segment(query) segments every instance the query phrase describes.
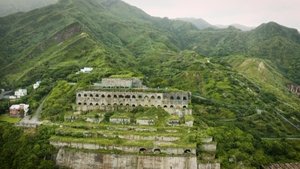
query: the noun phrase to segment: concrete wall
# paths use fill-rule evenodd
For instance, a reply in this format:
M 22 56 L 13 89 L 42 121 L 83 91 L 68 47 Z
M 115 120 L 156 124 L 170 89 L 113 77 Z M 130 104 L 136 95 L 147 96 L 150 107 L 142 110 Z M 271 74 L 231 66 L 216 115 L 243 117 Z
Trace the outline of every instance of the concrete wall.
M 50 144 L 58 148 L 67 147 L 79 149 L 96 150 L 101 150 L 99 149 L 106 150 L 118 150 L 129 153 L 139 153 L 141 149 L 145 149 L 145 151 L 150 153 L 154 152 L 154 149 L 158 149 L 156 148 L 151 148 L 137 147 L 121 146 L 115 145 L 105 146 L 96 144 L 88 143 L 84 143 L 66 142 L 50 141 Z M 161 152 L 167 154 L 169 154 L 182 155 L 186 153 L 186 149 L 187 150 L 191 151 L 187 153 L 192 154 L 196 154 L 196 149 L 194 148 L 158 148 L 160 151 Z
M 148 107 L 160 107 L 164 109 L 171 114 L 176 114 L 180 116 L 191 115 L 192 113 L 190 109 L 188 109 L 188 105 L 190 102 L 190 93 L 188 92 L 157 93 L 153 92 L 150 93 L 146 92 L 139 92 L 105 91 L 81 91 L 76 93 L 76 101 L 77 107 L 79 111 L 85 111 L 99 109 L 103 110 L 118 106 L 122 106 L 132 108 L 139 106 Z
M 195 156 L 179 157 L 168 157 L 148 156 L 126 155 L 114 155 L 106 154 L 92 153 L 80 152 L 79 150 L 73 151 L 72 150 L 60 149 L 57 155 L 56 160 L 57 165 L 62 166 L 68 167 L 72 169 L 197 169 L 197 160 Z

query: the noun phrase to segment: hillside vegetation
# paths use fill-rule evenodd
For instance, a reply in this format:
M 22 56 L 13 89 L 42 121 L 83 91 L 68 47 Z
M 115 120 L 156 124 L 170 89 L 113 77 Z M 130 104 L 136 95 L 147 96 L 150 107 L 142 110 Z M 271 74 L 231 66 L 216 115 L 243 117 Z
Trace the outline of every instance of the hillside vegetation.
M 155 88 L 180 89 L 193 92 L 192 107 L 195 121 L 193 131 L 196 135 L 204 131 L 215 137 L 218 144 L 217 156 L 224 168 L 249 168 L 276 162 L 287 162 L 300 161 L 299 152 L 300 125 L 300 99 L 295 95 L 289 92 L 286 86 L 290 83 L 300 83 L 300 36 L 297 30 L 285 27 L 273 22 L 264 24 L 251 31 L 243 32 L 232 27 L 225 29 L 209 29 L 199 30 L 191 24 L 186 22 L 152 17 L 138 9 L 118 0 L 61 0 L 57 4 L 38 9 L 25 13 L 19 13 L 0 18 L 0 88 L 13 89 L 24 87 L 29 89 L 29 94 L 20 101 L 30 103 L 32 113 L 45 98 L 42 115 L 43 119 L 62 123 L 65 114 L 73 110 L 76 90 L 85 88 L 105 77 L 139 77 L 143 79 L 145 85 Z M 83 67 L 94 67 L 93 72 L 86 74 L 80 74 L 76 73 Z M 38 80 L 42 80 L 41 87 L 34 92 L 30 86 Z M 7 103 L 0 103 L 1 110 L 7 109 Z M 235 157 L 235 164 L 228 161 L 230 157 Z M 37 160 L 44 156 L 38 156 Z

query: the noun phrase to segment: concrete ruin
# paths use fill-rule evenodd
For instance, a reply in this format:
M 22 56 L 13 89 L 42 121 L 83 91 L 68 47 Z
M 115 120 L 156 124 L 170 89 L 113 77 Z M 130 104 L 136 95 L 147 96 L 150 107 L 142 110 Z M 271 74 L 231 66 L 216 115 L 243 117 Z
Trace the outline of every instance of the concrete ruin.
M 77 109 L 80 111 L 86 111 L 99 109 L 102 110 L 111 110 L 118 106 L 129 108 L 134 108 L 138 106 L 147 107 L 153 107 L 162 108 L 170 114 L 175 115 L 182 117 L 186 115 L 191 115 L 192 113 L 191 109 L 188 108 L 191 101 L 191 93 L 183 91 L 173 91 L 144 88 L 141 81 L 134 78 L 132 79 L 102 79 L 102 82 L 99 89 L 87 90 L 78 91 L 76 95 L 76 99 Z
M 300 98 L 300 86 L 298 85 L 291 84 L 287 86 L 289 87 L 288 88 L 290 91 L 291 92 L 299 96 Z
M 69 167 L 73 169 L 122 169 L 165 169 L 197 169 L 197 160 L 195 156 L 178 157 L 174 156 L 175 157 L 151 156 L 142 156 L 118 154 L 106 154 L 83 152 L 79 152 L 61 148 L 59 151 L 56 160 L 57 165 L 62 166 Z

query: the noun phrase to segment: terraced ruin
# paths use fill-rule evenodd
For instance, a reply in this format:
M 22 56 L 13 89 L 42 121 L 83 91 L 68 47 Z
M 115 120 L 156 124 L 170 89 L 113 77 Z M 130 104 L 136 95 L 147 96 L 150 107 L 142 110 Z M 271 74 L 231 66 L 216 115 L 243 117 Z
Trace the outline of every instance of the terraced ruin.
M 55 135 L 50 138 L 50 143 L 60 149 L 57 158 L 57 163 L 62 166 L 68 166 L 88 168 L 89 164 L 73 165 L 76 161 L 78 153 L 74 153 L 72 150 L 81 148 L 83 155 L 88 157 L 87 161 L 92 160 L 92 164 L 99 168 L 110 168 L 114 166 L 121 166 L 124 164 L 119 159 L 127 159 L 124 163 L 130 163 L 130 167 L 142 168 L 140 166 L 157 165 L 157 168 L 176 168 L 197 168 L 197 148 L 201 147 L 201 149 L 211 155 L 206 155 L 209 159 L 214 159 L 214 153 L 216 149 L 216 145 L 210 137 L 204 134 L 200 136 L 193 134 L 193 118 L 191 109 L 189 109 L 191 101 L 191 96 L 189 92 L 181 91 L 166 91 L 144 88 L 133 88 L 134 84 L 130 84 L 131 79 L 123 83 L 118 83 L 125 80 L 115 79 L 110 81 L 110 85 L 104 85 L 102 83 L 100 88 L 94 86 L 87 90 L 81 90 L 76 93 L 76 107 L 74 112 L 65 113 L 64 122 L 55 130 Z M 107 164 L 103 163 L 97 163 L 96 157 L 101 153 L 101 158 L 108 158 L 111 163 Z M 202 140 L 203 145 L 196 145 L 195 139 Z M 110 154 L 118 155 L 118 158 L 112 157 Z M 153 158 L 162 158 L 159 160 L 153 161 Z M 111 86 L 113 80 L 117 81 Z M 169 162 L 171 158 L 174 162 Z M 178 160 L 173 159 L 178 158 Z

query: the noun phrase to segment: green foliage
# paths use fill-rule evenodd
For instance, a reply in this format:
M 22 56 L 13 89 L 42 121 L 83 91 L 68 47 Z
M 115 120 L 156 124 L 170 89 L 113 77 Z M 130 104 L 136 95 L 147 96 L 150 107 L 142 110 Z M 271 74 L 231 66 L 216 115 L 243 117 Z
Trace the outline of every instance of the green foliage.
M 72 110 L 72 105 L 75 101 L 75 91 L 77 87 L 78 86 L 68 84 L 66 81 L 58 81 L 57 84 L 46 99 L 43 110 L 42 115 L 43 118 L 49 118 L 52 120 L 58 120 L 63 121 L 64 113 L 70 110 Z
M 53 134 L 53 128 L 43 127 L 39 128 L 36 132 L 33 133 L 29 131 L 27 132 L 6 123 L 0 123 L 0 165 L 2 169 L 13 169 L 20 168 L 24 169 L 39 168 L 43 169 L 52 168 L 56 168 L 53 160 L 52 162 L 52 156 L 55 152 L 55 148 L 50 145 L 48 140 L 51 134 Z

